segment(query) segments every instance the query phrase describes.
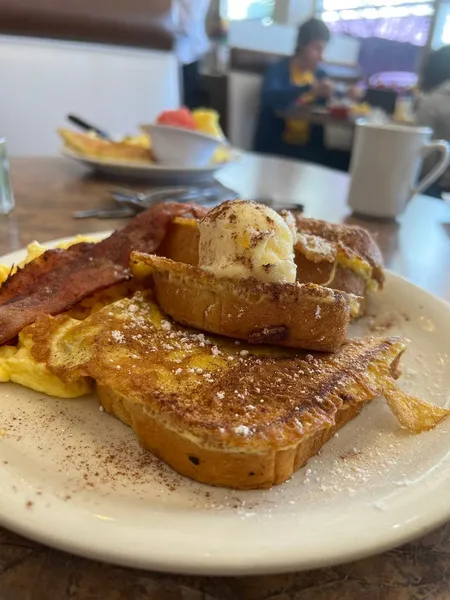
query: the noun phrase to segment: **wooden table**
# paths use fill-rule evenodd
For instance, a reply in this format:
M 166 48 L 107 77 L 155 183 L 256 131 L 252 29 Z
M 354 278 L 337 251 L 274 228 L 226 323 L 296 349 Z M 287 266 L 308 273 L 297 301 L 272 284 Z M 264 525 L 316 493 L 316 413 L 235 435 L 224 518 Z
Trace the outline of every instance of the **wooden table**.
M 47 548 L 0 529 L 0 600 L 226 600 L 343 600 L 363 598 L 367 600 L 446 599 L 450 598 L 450 524 L 419 540 L 381 555 L 342 566 L 310 572 L 273 576 L 229 578 L 208 578 L 165 575 L 115 567 L 79 558 Z M 62 159 L 46 158 L 13 160 L 13 181 L 17 204 L 15 212 L 8 217 L 0 217 L 0 254 L 17 249 L 34 239 L 42 240 L 114 228 L 123 225 L 124 221 L 73 220 L 72 211 L 109 204 L 108 189 L 112 183 L 90 177 L 83 169 Z M 389 267 L 436 294 L 450 301 L 450 205 L 423 196 L 413 199 L 400 223 L 367 221 L 363 224 L 376 234 Z M 235 188 L 248 198 L 273 195 L 280 199 L 295 198 L 306 206 L 306 215 L 351 223 L 362 223 L 351 216 L 345 204 L 348 180 L 344 174 L 300 163 L 247 155 L 239 165 L 229 167 L 219 176 L 223 183 Z

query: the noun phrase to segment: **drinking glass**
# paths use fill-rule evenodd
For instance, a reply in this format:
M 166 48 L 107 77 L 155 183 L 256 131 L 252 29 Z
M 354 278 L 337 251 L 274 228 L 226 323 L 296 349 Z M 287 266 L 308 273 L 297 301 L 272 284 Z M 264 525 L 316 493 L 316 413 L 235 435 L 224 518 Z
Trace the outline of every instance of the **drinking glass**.
M 10 169 L 7 151 L 6 142 L 5 138 L 0 138 L 0 215 L 7 215 L 13 210 L 15 205 L 10 176 Z

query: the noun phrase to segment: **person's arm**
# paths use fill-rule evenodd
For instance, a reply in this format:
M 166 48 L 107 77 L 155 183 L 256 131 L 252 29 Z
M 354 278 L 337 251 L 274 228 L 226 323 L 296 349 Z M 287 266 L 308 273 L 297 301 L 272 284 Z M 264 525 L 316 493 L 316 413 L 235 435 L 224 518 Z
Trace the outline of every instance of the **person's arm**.
M 329 77 L 325 70 L 318 68 L 315 73 L 315 81 L 311 89 L 312 92 L 317 99 L 324 100 L 330 99 L 329 98 L 334 95 L 338 95 L 335 84 Z
M 311 85 L 299 86 L 294 86 L 290 83 L 288 74 L 284 65 L 273 65 L 267 72 L 261 90 L 261 103 L 263 107 L 270 108 L 276 111 L 286 109 L 293 105 L 300 96 L 311 89 Z

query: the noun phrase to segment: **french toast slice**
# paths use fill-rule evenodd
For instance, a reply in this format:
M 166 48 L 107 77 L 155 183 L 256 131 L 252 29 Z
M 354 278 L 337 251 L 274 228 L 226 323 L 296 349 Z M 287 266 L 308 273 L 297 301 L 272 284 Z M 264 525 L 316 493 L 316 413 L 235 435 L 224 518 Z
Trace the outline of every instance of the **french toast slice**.
M 332 224 L 324 221 L 296 216 L 296 224 L 298 233 L 295 248 L 295 261 L 297 265 L 297 280 L 301 283 L 315 283 L 363 297 L 370 291 L 383 286 L 384 278 L 382 257 L 378 247 L 370 234 L 362 228 L 355 226 Z M 175 216 L 161 245 L 158 249 L 157 254 L 175 261 L 197 266 L 199 258 L 198 250 L 199 240 L 198 220 Z M 361 313 L 364 307 L 361 303 Z
M 96 381 L 100 400 L 105 410 L 133 428 L 142 445 L 181 474 L 204 483 L 238 489 L 260 489 L 282 483 L 311 458 L 336 431 L 356 416 L 365 404 L 383 392 L 397 374 L 398 361 L 407 344 L 400 338 L 367 338 L 348 341 L 335 354 L 314 354 L 283 348 L 238 344 L 227 338 L 206 335 L 179 325 L 167 319 L 148 294 L 138 293 L 132 298 L 121 300 L 95 313 L 82 322 L 73 321 L 66 314 L 55 317 L 44 316 L 28 329 L 34 341 L 32 352 L 36 361 L 43 362 L 55 374 L 66 380 L 88 377 Z
M 368 291 L 375 291 L 382 287 L 384 282 L 383 260 L 380 249 L 368 231 L 360 227 L 347 225 L 330 223 L 326 221 L 302 217 L 297 215 L 295 218 L 297 230 L 297 241 L 295 247 L 295 258 L 297 266 L 297 279 L 303 282 L 308 281 L 359 295 L 365 297 Z
M 209 271 L 183 263 L 148 254 L 133 252 L 130 259 L 130 265 L 134 276 L 138 279 L 153 276 L 155 296 L 162 309 L 179 323 L 202 330 L 240 339 L 257 344 L 265 343 L 321 351 L 334 351 L 344 342 L 351 316 L 359 312 L 359 298 L 342 292 L 313 284 L 260 282 L 254 278 L 240 279 L 216 276 Z
M 324 240 L 331 244 L 340 245 L 344 250 L 350 261 L 353 255 L 359 259 L 355 267 L 357 271 L 362 261 L 371 268 L 370 277 L 380 285 L 384 283 L 383 260 L 380 249 L 371 235 L 367 230 L 361 227 L 353 225 L 339 224 L 331 223 L 327 221 L 303 217 L 296 214 L 295 218 L 297 230 L 300 234 L 312 235 Z

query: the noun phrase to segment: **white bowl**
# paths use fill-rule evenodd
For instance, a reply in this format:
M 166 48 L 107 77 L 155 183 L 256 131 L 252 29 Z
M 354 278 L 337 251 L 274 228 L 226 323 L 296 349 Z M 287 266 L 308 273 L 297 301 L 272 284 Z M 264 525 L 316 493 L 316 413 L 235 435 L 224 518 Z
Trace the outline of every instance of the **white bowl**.
M 146 124 L 139 127 L 151 137 L 152 149 L 158 162 L 162 164 L 169 165 L 200 167 L 206 166 L 211 163 L 215 150 L 224 142 L 213 136 L 196 131 L 173 126 L 152 124 Z

